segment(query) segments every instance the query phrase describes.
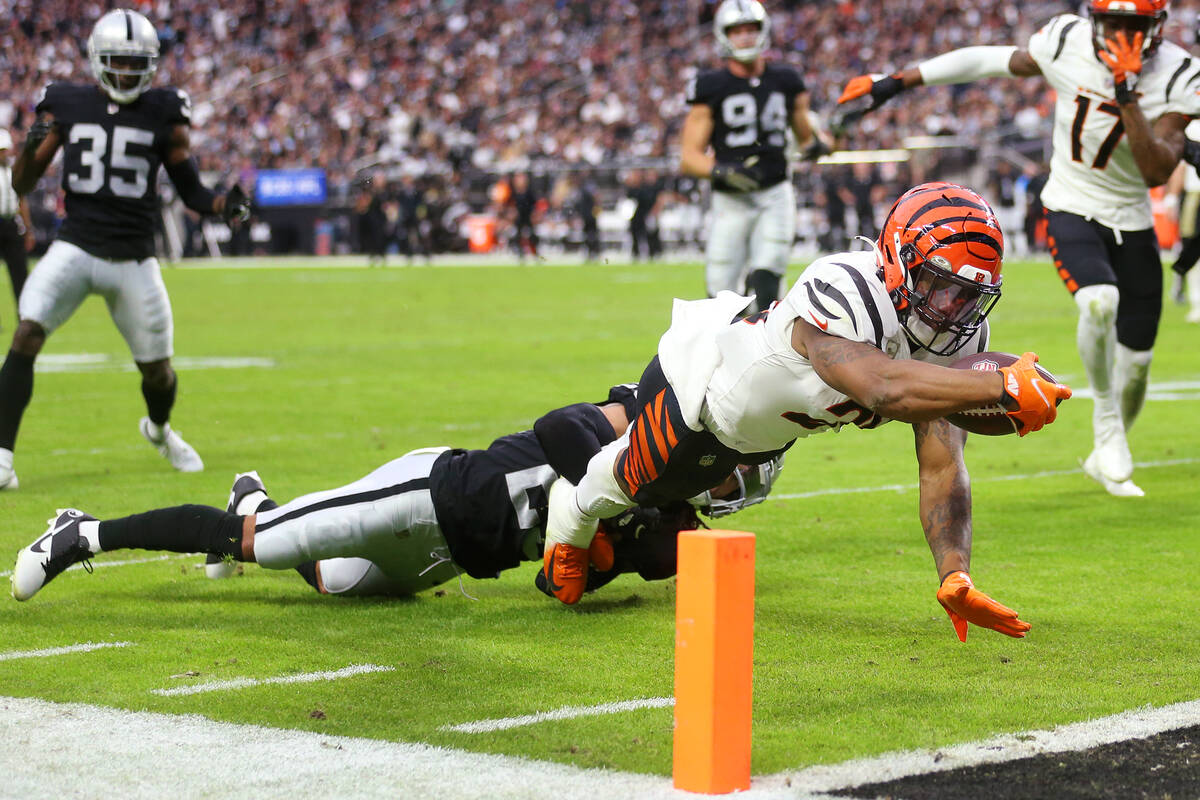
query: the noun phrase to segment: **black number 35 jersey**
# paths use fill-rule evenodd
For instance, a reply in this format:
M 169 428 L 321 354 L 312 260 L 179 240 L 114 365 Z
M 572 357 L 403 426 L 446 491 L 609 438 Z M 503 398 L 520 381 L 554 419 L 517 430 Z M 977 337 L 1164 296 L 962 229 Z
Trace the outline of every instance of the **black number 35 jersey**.
M 66 218 L 58 237 L 96 256 L 118 260 L 147 258 L 154 254 L 153 237 L 159 205 L 157 175 L 168 148 L 170 132 L 174 126 L 190 124 L 190 102 L 185 91 L 169 88 L 149 89 L 130 104 L 115 104 L 96 84 L 51 84 L 45 88 L 36 105 L 36 112 L 53 114 L 63 141 L 62 185 L 65 192 Z
M 739 78 L 725 68 L 702 72 L 687 85 L 686 100 L 691 105 L 704 104 L 711 108 L 713 120 L 712 145 L 718 162 L 745 163 L 748 158 L 757 157 L 757 166 L 764 172 L 766 186 L 778 183 L 787 178 L 786 146 L 787 134 L 797 95 L 807 90 L 802 77 L 794 67 L 768 63 L 762 75 L 751 78 Z

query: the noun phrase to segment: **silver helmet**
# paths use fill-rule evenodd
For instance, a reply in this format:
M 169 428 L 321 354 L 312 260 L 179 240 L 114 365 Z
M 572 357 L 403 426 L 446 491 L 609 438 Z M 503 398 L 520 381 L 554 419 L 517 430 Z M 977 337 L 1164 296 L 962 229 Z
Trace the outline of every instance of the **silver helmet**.
M 742 62 L 752 62 L 762 55 L 769 45 L 770 31 L 770 19 L 761 3 L 756 0 L 724 0 L 718 8 L 714 16 L 714 30 L 720 56 Z M 736 48 L 727 36 L 728 28 L 743 24 L 757 24 L 760 32 L 752 47 Z
M 159 56 L 159 42 L 156 30 L 150 21 L 139 12 L 128 10 L 113 10 L 102 16 L 96 23 L 87 41 L 88 58 L 93 73 L 103 89 L 116 103 L 131 103 L 149 87 L 156 70 Z

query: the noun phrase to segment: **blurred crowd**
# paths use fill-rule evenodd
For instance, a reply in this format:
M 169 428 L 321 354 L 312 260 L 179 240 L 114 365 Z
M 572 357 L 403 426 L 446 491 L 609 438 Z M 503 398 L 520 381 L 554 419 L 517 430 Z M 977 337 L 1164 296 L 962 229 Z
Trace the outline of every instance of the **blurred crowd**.
M 683 85 L 699 69 L 718 64 L 709 22 L 717 0 L 405 0 L 130 0 L 159 30 L 163 53 L 156 83 L 178 85 L 191 93 L 194 109 L 193 149 L 205 173 L 247 182 L 257 168 L 324 167 L 333 195 L 352 207 L 364 175 L 381 170 L 435 182 L 446 207 L 477 200 L 466 195 L 470 186 L 512 172 L 647 166 L 671 169 L 684 112 Z M 861 72 L 893 70 L 957 46 L 1024 42 L 1043 20 L 1056 13 L 1079 10 L 1078 1 L 923 0 L 769 0 L 774 25 L 771 56 L 800 66 L 818 112 L 830 112 L 846 80 Z M 1043 81 L 1031 78 L 922 90 L 865 119 L 844 145 L 849 148 L 895 148 L 908 137 L 952 134 L 974 143 L 998 132 L 1039 143 L 1046 135 L 1051 103 Z M 38 88 L 50 80 L 91 80 L 83 47 L 94 20 L 112 4 L 95 0 L 5 0 L 9 12 L 0 19 L 0 124 L 22 138 Z M 1167 36 L 1191 47 L 1200 0 L 1175 0 Z M 615 174 L 601 182 L 619 195 L 624 176 Z

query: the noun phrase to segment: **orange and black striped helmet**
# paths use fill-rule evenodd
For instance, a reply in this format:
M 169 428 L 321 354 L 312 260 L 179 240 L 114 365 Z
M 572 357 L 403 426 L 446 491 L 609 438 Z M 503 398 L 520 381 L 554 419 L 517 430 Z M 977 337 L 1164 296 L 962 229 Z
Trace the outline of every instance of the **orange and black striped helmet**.
M 977 331 L 1000 296 L 1004 237 L 991 206 L 977 193 L 969 188 L 946 182 L 919 184 L 902 195 L 887 215 L 878 241 L 880 274 L 910 338 L 915 345 L 943 355 L 955 352 Z
M 1114 38 L 1118 29 L 1136 30 L 1143 34 L 1142 53 L 1150 55 L 1162 41 L 1162 30 L 1168 14 L 1169 0 L 1090 0 L 1088 7 L 1093 29 L 1093 43 L 1098 52 L 1107 49 L 1106 42 L 1109 38 Z

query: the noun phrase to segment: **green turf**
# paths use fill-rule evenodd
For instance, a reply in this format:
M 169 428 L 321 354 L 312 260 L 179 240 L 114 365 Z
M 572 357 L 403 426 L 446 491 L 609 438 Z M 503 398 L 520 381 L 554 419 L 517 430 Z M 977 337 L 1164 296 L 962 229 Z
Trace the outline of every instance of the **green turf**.
M 936 576 L 921 534 L 913 489 L 774 500 L 722 522 L 758 533 L 753 770 L 759 774 L 901 748 L 930 747 L 1195 698 L 1200 680 L 1196 537 L 1200 514 L 1196 389 L 1177 402 L 1151 402 L 1130 437 L 1137 461 L 1178 463 L 1138 470 L 1145 500 L 1114 500 L 1075 470 L 1090 446 L 1090 400 L 1068 401 L 1057 424 L 1026 439 L 973 437 L 966 456 L 974 478 L 976 583 L 1034 623 L 1024 642 L 976 629 L 962 646 L 935 600 Z M 275 368 L 184 369 L 174 423 L 207 461 L 203 474 L 175 474 L 137 435 L 143 404 L 133 372 L 39 373 L 17 452 L 21 491 L 0 495 L 0 545 L 5 567 L 59 506 L 75 505 L 103 518 L 187 501 L 223 505 L 233 473 L 256 467 L 278 499 L 346 483 L 411 448 L 445 444 L 474 447 L 523 427 L 552 406 L 604 397 L 609 384 L 637 380 L 668 320 L 672 295 L 696 296 L 702 283 L 699 267 L 610 265 L 554 268 L 255 269 L 167 270 L 179 356 L 273 358 Z M 8 601 L 0 615 L 0 652 L 121 639 L 137 646 L 54 658 L 0 661 L 0 695 L 30 696 L 437 745 L 665 774 L 671 769 L 671 710 L 660 709 L 528 726 L 480 736 L 439 731 L 443 725 L 672 693 L 673 582 L 648 583 L 627 575 L 574 608 L 562 607 L 532 589 L 532 564 L 494 581 L 455 583 L 406 602 L 318 597 L 297 576 L 248 566 L 242 578 L 207 582 L 194 557 L 64 575 L 26 605 Z M 916 467 L 908 426 L 816 436 L 793 447 L 775 494 L 915 483 Z M 994 316 L 994 349 L 1035 349 L 1055 374 L 1084 384 L 1074 347 L 1074 309 L 1047 263 L 1009 265 L 1003 299 Z M 150 690 L 202 681 L 337 669 L 358 662 L 397 668 L 331 683 L 261 687 L 192 696 L 159 697 Z M 127 364 L 128 356 L 100 301 L 94 298 L 47 345 L 47 354 L 100 353 Z M 1200 381 L 1195 328 L 1167 306 L 1154 369 L 1154 381 Z M 146 556 L 136 552 L 102 555 L 98 561 Z M 1002 481 L 1040 471 L 1066 473 Z

